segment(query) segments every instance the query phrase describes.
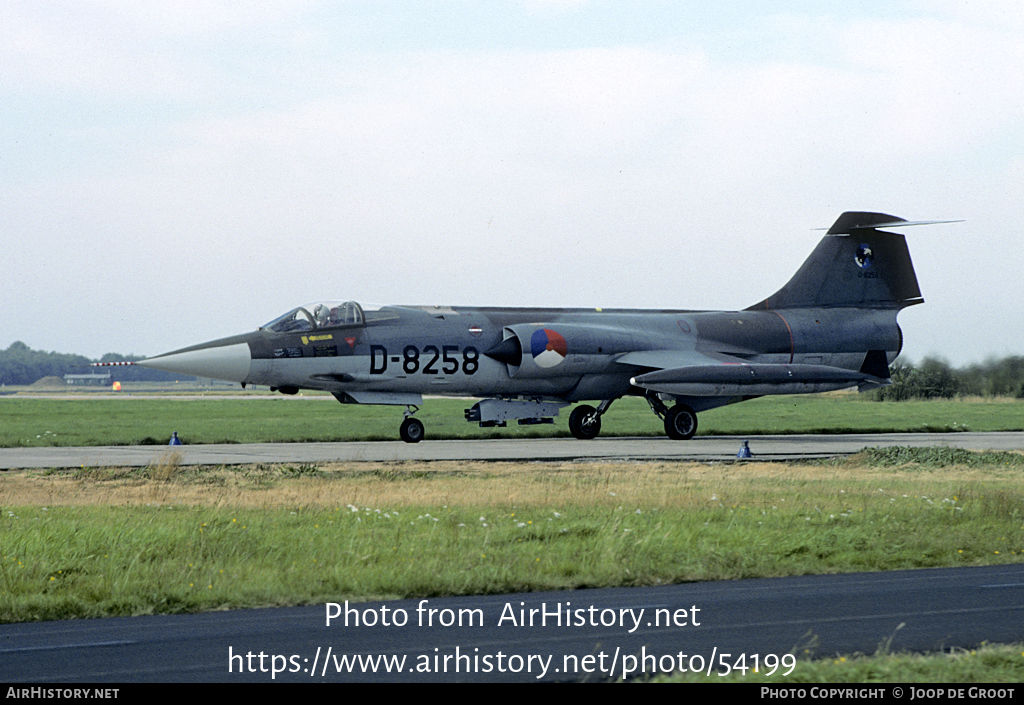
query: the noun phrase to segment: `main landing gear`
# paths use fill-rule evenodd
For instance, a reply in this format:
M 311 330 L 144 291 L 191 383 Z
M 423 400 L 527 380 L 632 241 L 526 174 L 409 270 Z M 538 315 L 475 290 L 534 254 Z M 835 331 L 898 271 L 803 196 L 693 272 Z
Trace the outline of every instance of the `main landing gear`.
M 687 404 L 677 403 L 669 409 L 655 393 L 648 392 L 645 397 L 655 414 L 664 420 L 665 431 L 669 438 L 676 440 L 688 440 L 694 436 L 698 425 L 696 413 Z M 607 410 L 615 399 L 603 401 L 597 408 L 587 405 L 578 405 L 570 414 L 568 422 L 570 432 L 574 438 L 585 440 L 596 438 L 601 431 L 601 417 Z
M 698 424 L 696 414 L 689 406 L 680 403 L 675 405 L 669 410 L 664 419 L 664 424 L 666 433 L 671 439 L 680 440 L 689 440 L 696 432 Z
M 665 431 L 669 438 L 675 440 L 689 440 L 696 432 L 698 424 L 696 413 L 686 404 L 678 403 L 669 409 L 656 394 L 649 391 L 644 395 L 655 414 L 663 419 Z
M 403 441 L 407 443 L 417 443 L 424 438 L 425 432 L 423 423 L 412 416 L 419 408 L 411 405 L 403 412 L 405 417 L 400 427 L 400 436 Z

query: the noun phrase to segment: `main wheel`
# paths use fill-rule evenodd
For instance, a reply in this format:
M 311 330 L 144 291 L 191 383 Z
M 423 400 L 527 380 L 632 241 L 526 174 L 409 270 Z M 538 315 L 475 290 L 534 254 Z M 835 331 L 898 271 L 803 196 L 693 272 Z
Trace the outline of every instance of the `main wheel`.
M 585 440 L 593 439 L 599 435 L 601 427 L 601 420 L 594 407 L 587 405 L 580 405 L 573 409 L 569 417 L 569 428 L 570 432 L 575 438 Z
M 425 431 L 423 423 L 413 417 L 407 417 L 402 423 L 400 427 L 400 436 L 402 440 L 408 443 L 416 443 L 423 439 Z
M 671 439 L 680 440 L 687 440 L 693 437 L 697 429 L 698 424 L 696 414 L 691 408 L 684 404 L 677 404 L 668 411 L 665 417 L 664 424 L 666 433 Z

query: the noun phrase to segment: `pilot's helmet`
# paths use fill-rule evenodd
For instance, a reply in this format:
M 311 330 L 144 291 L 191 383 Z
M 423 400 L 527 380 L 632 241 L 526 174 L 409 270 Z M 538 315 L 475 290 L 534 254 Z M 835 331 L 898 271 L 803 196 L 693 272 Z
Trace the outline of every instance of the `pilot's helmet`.
M 328 307 L 322 304 L 317 304 L 314 309 L 313 314 L 318 325 L 327 325 L 329 313 Z

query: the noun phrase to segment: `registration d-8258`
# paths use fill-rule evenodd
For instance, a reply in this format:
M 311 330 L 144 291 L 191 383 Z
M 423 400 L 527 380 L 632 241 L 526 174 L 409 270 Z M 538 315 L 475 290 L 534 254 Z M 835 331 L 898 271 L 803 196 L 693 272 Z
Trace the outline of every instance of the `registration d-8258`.
M 480 354 L 476 347 L 468 346 L 463 348 L 457 345 L 440 345 L 425 345 L 422 349 L 415 345 L 405 345 L 401 355 L 390 355 L 386 347 L 381 345 L 370 345 L 370 374 L 383 374 L 388 370 L 389 364 L 401 365 L 402 371 L 407 375 L 417 374 L 432 375 L 453 375 L 460 371 L 467 375 L 473 375 L 478 371 Z

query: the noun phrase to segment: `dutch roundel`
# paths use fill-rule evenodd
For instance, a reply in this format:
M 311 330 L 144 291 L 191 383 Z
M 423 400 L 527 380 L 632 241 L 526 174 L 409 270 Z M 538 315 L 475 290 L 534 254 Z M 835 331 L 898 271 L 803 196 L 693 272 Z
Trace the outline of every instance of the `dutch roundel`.
M 563 336 L 550 329 L 539 329 L 532 334 L 531 341 L 531 352 L 535 362 L 539 367 L 546 368 L 554 367 L 563 361 L 567 354 L 567 343 Z

